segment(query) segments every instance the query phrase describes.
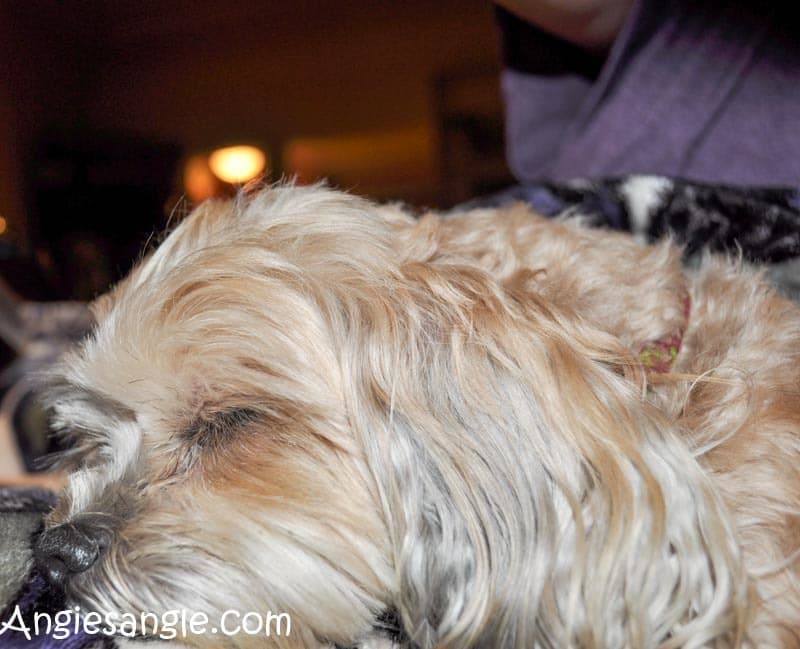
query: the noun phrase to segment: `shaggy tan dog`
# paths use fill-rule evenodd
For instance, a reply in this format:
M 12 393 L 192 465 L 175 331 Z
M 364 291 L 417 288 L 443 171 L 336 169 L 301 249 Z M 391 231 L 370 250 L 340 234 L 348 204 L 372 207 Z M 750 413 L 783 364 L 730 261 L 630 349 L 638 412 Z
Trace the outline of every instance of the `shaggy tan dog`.
M 188 645 L 282 647 L 389 646 L 375 623 L 383 611 L 395 609 L 406 634 L 393 642 L 425 649 L 764 647 L 800 647 L 800 308 L 775 294 L 756 272 L 722 259 L 709 259 L 698 271 L 682 272 L 678 250 L 669 244 L 646 248 L 628 237 L 537 217 L 524 207 L 421 219 L 331 190 L 287 186 L 197 208 L 120 286 L 96 304 L 97 328 L 84 344 L 67 358 L 53 382 L 52 402 L 57 424 L 77 437 L 79 464 L 38 548 L 40 565 L 84 609 L 157 612 L 183 608 L 217 616 L 226 610 L 287 612 L 293 623 L 289 636 L 187 634 Z

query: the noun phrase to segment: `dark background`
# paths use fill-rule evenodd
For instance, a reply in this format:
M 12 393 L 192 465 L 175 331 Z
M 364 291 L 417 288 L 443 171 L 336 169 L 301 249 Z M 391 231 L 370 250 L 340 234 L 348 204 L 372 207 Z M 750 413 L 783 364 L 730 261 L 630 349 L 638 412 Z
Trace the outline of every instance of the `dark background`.
M 185 160 L 231 143 L 250 143 L 265 149 L 270 159 L 268 181 L 296 173 L 304 183 L 325 176 L 340 187 L 381 199 L 399 199 L 421 206 L 443 207 L 506 184 L 509 179 L 502 160 L 502 109 L 498 86 L 498 41 L 492 7 L 488 0 L 404 0 L 396 2 L 320 0 L 212 2 L 205 0 L 114 2 L 108 1 L 0 0 L 0 214 L 8 225 L 0 240 L 0 273 L 24 298 L 89 300 L 128 270 L 148 235 L 164 227 L 171 209 L 185 196 L 182 172 Z

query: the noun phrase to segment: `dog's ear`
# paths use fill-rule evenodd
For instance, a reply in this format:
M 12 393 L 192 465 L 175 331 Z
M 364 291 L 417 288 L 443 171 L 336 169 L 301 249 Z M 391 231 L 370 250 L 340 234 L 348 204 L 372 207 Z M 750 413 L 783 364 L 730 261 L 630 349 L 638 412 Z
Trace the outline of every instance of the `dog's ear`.
M 398 579 L 395 603 L 411 640 L 423 647 L 528 647 L 540 642 L 554 646 L 653 646 L 669 637 L 678 645 L 718 637 L 742 624 L 744 577 L 738 573 L 734 543 L 724 515 L 698 465 L 643 397 L 630 375 L 637 366 L 616 339 L 550 307 L 535 295 L 511 294 L 478 269 L 444 263 L 406 263 L 394 279 L 372 289 L 368 300 L 349 300 L 348 335 L 341 339 L 351 422 L 366 452 L 386 517 Z

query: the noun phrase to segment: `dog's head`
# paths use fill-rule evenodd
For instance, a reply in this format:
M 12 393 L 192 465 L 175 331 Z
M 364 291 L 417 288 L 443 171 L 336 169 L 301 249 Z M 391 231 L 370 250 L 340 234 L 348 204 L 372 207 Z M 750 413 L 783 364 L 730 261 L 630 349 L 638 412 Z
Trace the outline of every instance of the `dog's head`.
M 119 286 L 96 305 L 97 325 L 90 338 L 64 361 L 52 382 L 51 401 L 56 425 L 76 437 L 79 462 L 40 546 L 40 562 L 77 603 L 103 611 L 200 610 L 213 617 L 226 610 L 287 612 L 292 618 L 292 637 L 238 636 L 229 642 L 297 646 L 349 645 L 367 637 L 383 609 L 396 608 L 410 637 L 421 647 L 616 645 L 644 646 L 668 638 L 726 637 L 740 622 L 742 582 L 725 517 L 694 461 L 642 396 L 633 361 L 617 341 L 514 281 L 501 283 L 466 256 L 442 250 L 431 222 L 419 225 L 402 213 L 321 188 L 281 187 L 230 203 L 207 203 L 190 216 Z M 213 643 L 215 638 L 191 636 L 188 643 Z

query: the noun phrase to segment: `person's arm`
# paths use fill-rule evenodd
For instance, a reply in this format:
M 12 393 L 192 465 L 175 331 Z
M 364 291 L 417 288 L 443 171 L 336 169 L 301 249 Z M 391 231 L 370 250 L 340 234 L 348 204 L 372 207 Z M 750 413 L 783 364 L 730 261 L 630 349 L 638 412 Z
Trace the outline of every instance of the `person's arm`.
M 495 0 L 498 4 L 519 17 L 563 39 L 586 49 L 596 51 L 606 50 L 613 42 L 620 30 L 630 10 L 633 0 Z

